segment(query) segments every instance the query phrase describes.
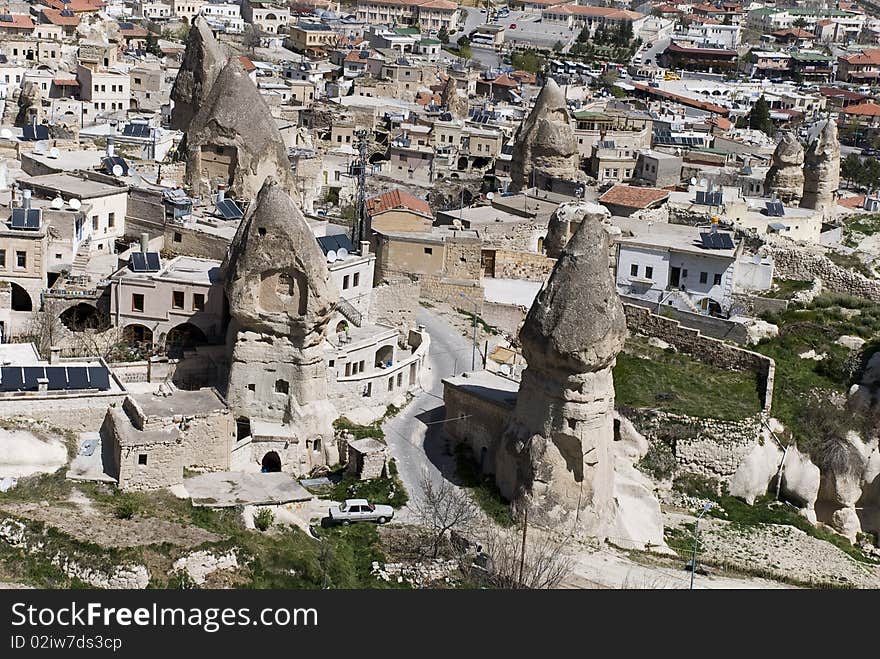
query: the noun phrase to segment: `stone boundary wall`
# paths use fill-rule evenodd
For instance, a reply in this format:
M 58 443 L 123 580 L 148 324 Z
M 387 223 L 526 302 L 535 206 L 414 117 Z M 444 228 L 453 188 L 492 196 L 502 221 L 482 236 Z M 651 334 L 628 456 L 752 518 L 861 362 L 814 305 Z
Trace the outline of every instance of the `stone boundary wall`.
M 812 253 L 799 249 L 765 244 L 761 249 L 761 254 L 774 258 L 776 276 L 783 279 L 793 279 L 803 281 L 821 280 L 825 288 L 835 293 L 851 295 L 868 299 L 874 302 L 880 302 L 880 280 L 869 278 L 855 271 L 837 265 L 826 256 L 818 253 Z
M 661 307 L 661 316 L 677 321 L 685 327 L 698 331 L 705 336 L 723 340 L 727 340 L 744 345 L 748 343 L 748 331 L 742 324 L 704 314 L 700 314 L 684 311 L 667 305 Z M 626 295 L 620 295 L 620 299 L 625 305 L 629 304 L 646 309 L 652 313 L 656 313 L 657 303 Z
M 656 315 L 649 310 L 629 304 L 623 304 L 628 328 L 632 332 L 658 338 L 674 346 L 679 350 L 706 364 L 727 370 L 750 371 L 757 375 L 760 383 L 763 411 L 768 414 L 771 410 L 775 370 L 775 363 L 773 359 L 761 354 L 740 348 L 720 340 L 702 335 L 699 330 L 684 327 L 676 320 Z
M 124 391 L 95 394 L 91 393 L 74 395 L 26 396 L 17 396 L 0 399 L 0 417 L 7 418 L 20 416 L 46 421 L 57 427 L 79 432 L 93 431 L 100 426 L 110 405 L 122 401 L 128 394 Z
M 672 445 L 677 468 L 681 472 L 693 473 L 719 480 L 728 480 L 758 440 L 761 430 L 760 416 L 734 421 L 698 418 L 657 410 L 646 410 L 642 411 L 626 410 L 623 414 L 632 421 L 637 430 L 651 442 L 664 441 L 663 436 L 672 433 L 675 426 L 682 427 Z
M 476 281 L 468 280 L 455 280 L 442 277 L 421 275 L 417 277 L 420 285 L 420 293 L 422 298 L 434 302 L 445 302 L 454 307 L 469 311 L 473 311 L 476 304 L 477 313 L 481 315 L 485 296 L 483 286 Z
M 504 279 L 518 279 L 539 282 L 545 282 L 557 260 L 538 253 L 496 249 L 495 254 L 494 277 Z
M 408 278 L 401 277 L 390 281 L 386 280 L 372 289 L 368 317 L 370 323 L 384 323 L 395 327 L 399 332 L 404 333 L 416 324 L 416 312 L 419 306 L 420 284 Z
M 510 335 L 516 335 L 529 310 L 520 305 L 489 302 L 485 302 L 482 310 L 481 317 L 488 325 L 493 326 Z
M 789 305 L 789 300 L 783 299 L 769 298 L 757 296 L 745 293 L 734 293 L 733 296 L 734 305 L 740 307 L 746 315 L 756 317 L 766 312 L 775 313 L 785 311 Z

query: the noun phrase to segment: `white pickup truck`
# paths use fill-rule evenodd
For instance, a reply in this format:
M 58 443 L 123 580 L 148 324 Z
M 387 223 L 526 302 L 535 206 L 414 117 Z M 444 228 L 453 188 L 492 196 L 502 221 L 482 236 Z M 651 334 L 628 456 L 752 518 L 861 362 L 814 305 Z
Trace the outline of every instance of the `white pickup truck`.
M 374 505 L 363 499 L 347 499 L 342 504 L 329 507 L 329 517 L 332 522 L 348 526 L 351 522 L 364 521 L 372 521 L 382 524 L 392 519 L 395 511 L 391 506 L 378 504 Z

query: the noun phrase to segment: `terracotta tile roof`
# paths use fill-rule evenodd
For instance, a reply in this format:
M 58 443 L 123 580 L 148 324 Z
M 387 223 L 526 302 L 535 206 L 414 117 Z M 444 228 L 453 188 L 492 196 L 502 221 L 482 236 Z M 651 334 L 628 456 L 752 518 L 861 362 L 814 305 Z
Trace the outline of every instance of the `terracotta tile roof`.
M 53 84 L 60 86 L 79 86 L 78 80 L 74 77 L 66 78 L 60 75 L 56 75 L 56 76 L 53 80 Z
M 239 56 L 239 60 L 242 65 L 243 69 L 247 72 L 255 71 L 257 67 L 254 64 L 251 59 L 245 56 Z
M 653 88 L 644 83 L 633 83 L 635 89 L 646 92 L 657 97 L 673 100 L 683 105 L 696 108 L 724 116 L 729 115 L 729 109 L 715 104 L 685 96 L 662 90 L 658 88 Z
M 595 17 L 599 17 L 607 19 L 618 20 L 627 19 L 632 20 L 636 20 L 643 17 L 643 14 L 637 12 L 609 7 L 601 7 L 573 4 L 565 4 L 551 7 L 542 11 L 552 14 L 565 14 L 578 16 Z
M 80 17 L 76 15 L 72 16 L 65 16 L 61 15 L 61 10 L 49 8 L 43 8 L 42 13 L 43 17 L 50 23 L 54 25 L 65 26 L 77 26 L 80 22 Z
M 816 35 L 808 31 L 796 28 L 790 28 L 788 29 L 783 29 L 771 32 L 772 36 L 781 38 L 788 37 L 793 37 L 799 39 L 805 39 L 812 38 Z
M 402 208 L 412 211 L 425 216 L 432 217 L 430 205 L 425 201 L 398 189 L 381 194 L 366 200 L 366 206 L 368 214 L 373 215 L 393 209 Z
M 510 73 L 509 76 L 522 84 L 536 84 L 537 80 L 537 76 L 535 74 L 525 71 L 518 70 Z
M 347 54 L 344 61 L 348 63 L 364 63 L 368 61 L 366 57 L 362 58 L 361 55 L 362 51 L 358 50 L 353 50 Z
M 880 49 L 864 49 L 861 53 L 845 56 L 840 56 L 838 59 L 852 65 L 864 64 L 875 65 L 880 65 Z
M 845 114 L 863 116 L 880 116 L 880 106 L 872 101 L 867 102 L 855 105 L 851 105 L 841 109 L 840 111 Z
M 732 50 L 709 48 L 696 48 L 680 46 L 673 41 L 668 47 L 667 50 L 673 52 L 685 54 L 699 54 L 716 55 L 725 58 L 736 58 L 738 51 Z
M 106 4 L 103 0 L 71 0 L 67 3 L 62 0 L 44 0 L 44 3 L 50 7 L 58 10 L 67 9 L 76 13 L 96 12 L 103 8 Z
M 34 27 L 34 23 L 28 15 L 22 14 L 11 14 L 12 21 L 4 21 L 0 22 L 0 30 L 13 29 L 31 29 Z
M 729 130 L 734 127 L 734 123 L 726 118 L 718 116 L 720 117 L 712 117 L 707 122 L 716 126 L 720 129 L 725 131 Z
M 478 81 L 486 84 L 490 83 L 495 86 L 509 87 L 514 88 L 519 87 L 520 83 L 516 80 L 512 79 L 510 75 L 504 73 L 491 80 L 482 80 Z
M 860 101 L 870 98 L 867 95 L 852 91 L 833 87 L 819 87 L 819 94 L 827 98 L 839 98 L 851 101 Z
M 616 185 L 600 197 L 598 201 L 602 204 L 609 204 L 631 208 L 644 209 L 656 203 L 664 200 L 668 198 L 669 192 L 666 190 L 648 187 L 636 187 L 624 185 Z
M 842 198 L 838 200 L 837 204 L 845 208 L 852 209 L 859 209 L 863 208 L 865 199 L 865 195 L 858 195 L 854 196 Z
M 424 91 L 420 91 L 416 97 L 416 103 L 421 106 L 427 106 L 433 103 L 434 104 L 439 106 L 442 102 L 440 94 Z
M 144 28 L 138 25 L 133 25 L 133 27 L 129 29 L 124 29 L 120 28 L 120 33 L 123 37 L 130 38 L 143 38 L 148 35 L 148 31 Z
M 827 19 L 823 19 L 816 22 L 817 26 L 821 26 L 824 27 L 829 26 L 834 24 L 832 20 Z

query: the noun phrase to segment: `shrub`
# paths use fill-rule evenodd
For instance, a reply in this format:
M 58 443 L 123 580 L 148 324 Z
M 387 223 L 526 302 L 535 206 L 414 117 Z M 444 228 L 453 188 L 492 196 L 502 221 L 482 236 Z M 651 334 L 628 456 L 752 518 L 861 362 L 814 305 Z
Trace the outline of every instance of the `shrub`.
M 129 496 L 121 495 L 119 500 L 116 504 L 114 511 L 115 516 L 120 519 L 131 519 L 138 510 L 139 506 L 135 499 Z
M 274 521 L 274 514 L 272 510 L 268 508 L 261 508 L 254 516 L 254 524 L 257 529 L 263 532 L 267 531 Z
M 648 450 L 644 456 L 638 464 L 639 468 L 653 477 L 657 480 L 666 480 L 673 476 L 676 465 L 676 461 L 673 449 L 670 445 L 662 441 L 652 441 Z

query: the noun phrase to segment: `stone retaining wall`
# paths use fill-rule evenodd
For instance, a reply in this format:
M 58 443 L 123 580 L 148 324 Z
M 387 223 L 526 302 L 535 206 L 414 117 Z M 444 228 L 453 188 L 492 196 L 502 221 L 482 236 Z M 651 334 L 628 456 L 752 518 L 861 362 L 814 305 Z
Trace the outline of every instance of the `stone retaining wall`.
M 545 282 L 556 262 L 556 260 L 543 255 L 532 252 L 525 252 L 499 249 L 495 251 L 494 274 L 495 278 L 510 279 L 516 279 L 540 282 Z
M 772 403 L 775 363 L 773 359 L 761 354 L 744 349 L 714 338 L 704 336 L 697 330 L 682 326 L 678 321 L 653 314 L 650 310 L 630 304 L 623 304 L 628 328 L 632 332 L 658 338 L 674 346 L 679 350 L 706 364 L 727 370 L 748 371 L 754 372 L 759 380 L 764 413 L 769 413 Z
M 776 275 L 783 279 L 791 279 L 803 281 L 821 280 L 825 288 L 833 292 L 865 298 L 875 302 L 880 302 L 880 280 L 867 277 L 853 270 L 838 266 L 825 255 L 800 249 L 771 245 L 766 245 L 760 249 L 762 255 L 770 256 L 774 259 Z

